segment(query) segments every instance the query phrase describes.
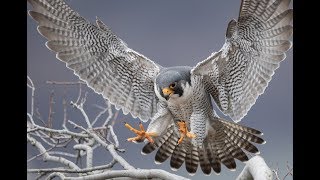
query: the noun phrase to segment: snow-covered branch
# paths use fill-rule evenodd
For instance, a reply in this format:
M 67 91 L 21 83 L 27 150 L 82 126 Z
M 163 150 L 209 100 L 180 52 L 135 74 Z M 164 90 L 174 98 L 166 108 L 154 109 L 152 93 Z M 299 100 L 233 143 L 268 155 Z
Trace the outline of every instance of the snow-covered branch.
M 187 180 L 189 179 L 173 174 L 172 174 L 166 171 L 158 169 L 148 169 L 150 170 L 142 169 L 135 169 L 133 170 L 124 170 L 112 171 L 108 171 L 103 173 L 85 176 L 79 177 L 68 177 L 64 179 L 69 180 L 82 180 L 101 179 L 107 179 L 119 177 L 128 177 L 137 179 L 138 178 L 140 179 L 157 178 L 168 180 Z
M 76 170 L 80 168 L 77 165 L 70 161 L 62 157 L 53 156 L 49 155 L 47 151 L 43 146 L 43 145 L 28 134 L 27 135 L 27 139 L 30 144 L 36 146 L 40 153 L 42 154 L 44 161 L 51 161 L 60 163 L 72 169 L 74 169 Z
M 257 156 L 252 157 L 246 164 L 244 168 L 240 174 L 237 178 L 237 180 L 272 180 L 273 174 L 271 170 L 267 165 L 262 157 L 257 155 Z

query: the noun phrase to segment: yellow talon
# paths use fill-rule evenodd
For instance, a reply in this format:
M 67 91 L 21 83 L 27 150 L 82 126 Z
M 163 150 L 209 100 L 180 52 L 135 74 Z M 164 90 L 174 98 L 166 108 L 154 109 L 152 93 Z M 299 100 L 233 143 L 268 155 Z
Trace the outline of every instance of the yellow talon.
M 186 123 L 183 121 L 178 121 L 177 124 L 179 127 L 180 137 L 178 141 L 178 144 L 180 144 L 183 140 L 186 135 L 189 138 L 194 138 L 197 136 L 194 134 L 189 132 L 187 128 Z
M 128 138 L 127 141 L 131 142 L 136 141 L 140 142 L 146 138 L 147 138 L 150 143 L 154 143 L 154 139 L 153 141 L 152 136 L 157 136 L 157 134 L 153 132 L 146 132 L 143 125 L 142 124 L 142 123 L 139 124 L 140 130 L 138 130 L 134 128 L 130 125 L 127 123 L 125 123 L 125 127 L 126 127 L 137 135 L 136 137 Z

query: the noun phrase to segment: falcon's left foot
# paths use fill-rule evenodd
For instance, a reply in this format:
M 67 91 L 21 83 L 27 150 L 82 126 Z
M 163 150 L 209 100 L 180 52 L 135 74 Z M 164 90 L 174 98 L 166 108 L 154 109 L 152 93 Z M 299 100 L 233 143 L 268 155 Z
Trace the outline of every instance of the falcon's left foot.
M 139 123 L 140 130 L 138 130 L 134 128 L 130 125 L 127 123 L 125 123 L 125 127 L 126 127 L 130 130 L 136 134 L 137 134 L 137 136 L 132 138 L 128 138 L 127 141 L 131 142 L 135 141 L 140 142 L 142 142 L 146 137 L 150 143 L 154 143 L 154 139 L 153 141 L 152 136 L 157 136 L 156 133 L 152 132 L 146 132 L 141 122 L 140 121 L 140 125 Z
M 189 132 L 187 128 L 186 123 L 183 121 L 178 121 L 177 123 L 179 127 L 180 137 L 179 141 L 178 139 L 178 144 L 180 144 L 183 140 L 186 135 L 188 138 L 194 138 L 197 136 L 194 134 Z

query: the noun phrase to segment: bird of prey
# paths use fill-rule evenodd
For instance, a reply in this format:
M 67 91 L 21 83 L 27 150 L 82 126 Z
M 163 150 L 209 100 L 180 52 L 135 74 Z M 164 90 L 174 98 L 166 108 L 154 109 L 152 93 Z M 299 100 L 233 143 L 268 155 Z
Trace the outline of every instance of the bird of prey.
M 156 163 L 161 163 L 170 157 L 170 166 L 175 170 L 180 168 L 184 162 L 187 171 L 191 174 L 195 174 L 199 165 L 204 174 L 210 174 L 212 170 L 216 173 L 220 173 L 222 164 L 232 171 L 236 168 L 235 158 L 241 161 L 248 161 L 247 153 L 255 153 L 259 152 L 253 143 L 262 144 L 266 142 L 260 137 L 262 133 L 255 129 L 241 125 L 237 123 L 246 115 L 256 100 L 264 91 L 281 61 L 285 59 L 286 53 L 292 46 L 290 39 L 292 35 L 292 10 L 288 7 L 291 0 L 242 0 L 238 20 L 232 19 L 228 24 L 225 36 L 225 42 L 220 50 L 213 53 L 193 67 L 184 66 L 170 67 L 163 67 L 141 54 L 129 48 L 125 42 L 118 37 L 101 21 L 97 17 L 96 24 L 91 23 L 73 10 L 63 0 L 27 0 L 34 8 L 28 12 L 31 17 L 39 23 L 38 30 L 47 40 L 46 47 L 55 52 L 58 59 L 66 63 L 67 67 L 97 93 L 107 99 L 125 114 L 129 113 L 145 122 L 151 120 L 147 129 L 140 123 L 140 130 L 134 128 L 126 123 L 126 127 L 138 135 L 127 140 L 146 143 L 141 152 L 147 154 L 157 149 L 155 157 Z M 212 107 L 214 102 L 221 112 L 230 117 L 234 122 L 220 118 Z

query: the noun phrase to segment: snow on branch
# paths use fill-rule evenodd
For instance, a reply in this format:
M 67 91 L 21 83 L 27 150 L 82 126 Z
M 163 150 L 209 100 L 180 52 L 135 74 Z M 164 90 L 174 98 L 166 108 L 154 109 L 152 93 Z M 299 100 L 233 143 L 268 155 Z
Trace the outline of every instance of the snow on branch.
M 118 114 L 117 112 L 114 113 L 109 102 L 105 100 L 105 107 L 99 106 L 100 111 L 95 118 L 90 118 L 83 106 L 86 102 L 87 96 L 82 97 L 82 86 L 83 82 L 67 82 L 47 81 L 47 83 L 57 86 L 79 86 L 79 95 L 75 101 L 70 101 L 69 104 L 76 109 L 83 118 L 74 120 L 67 118 L 67 103 L 65 98 L 61 106 L 64 114 L 60 128 L 55 128 L 53 122 L 58 122 L 52 114 L 54 111 L 54 93 L 50 93 L 48 109 L 48 120 L 46 123 L 41 117 L 37 107 L 35 107 L 35 96 L 36 88 L 29 75 L 27 78 L 27 87 L 31 89 L 30 110 L 27 114 L 27 142 L 34 147 L 38 154 L 28 159 L 27 164 L 42 157 L 43 162 L 52 162 L 50 168 L 39 167 L 37 168 L 31 168 L 28 165 L 27 173 L 38 174 L 38 178 L 54 179 L 54 178 L 75 180 L 76 179 L 93 179 L 124 178 L 177 179 L 188 179 L 181 176 L 176 175 L 160 169 L 139 169 L 133 165 L 128 163 L 118 152 L 125 153 L 125 149 L 120 149 L 121 145 L 118 140 L 116 132 L 113 128 L 114 121 Z M 105 152 L 112 160 L 102 165 L 96 165 L 93 160 L 96 148 L 103 148 Z M 85 156 L 86 163 L 83 167 L 77 163 Z M 120 165 L 124 168 L 120 170 L 112 169 L 116 163 Z M 99 126 L 96 124 L 102 124 Z
M 254 156 L 247 162 L 244 168 L 236 180 L 272 180 L 273 176 L 273 172 L 271 170 L 267 165 L 264 160 L 261 156 Z
M 174 180 L 178 179 L 183 180 L 187 180 L 187 178 L 184 178 L 180 176 L 172 174 L 166 171 L 158 169 L 152 169 L 148 170 L 144 169 L 136 169 L 132 170 L 123 170 L 113 171 L 109 171 L 102 173 L 98 174 L 79 177 L 73 178 L 75 177 L 66 178 L 64 179 L 73 180 L 82 180 L 101 179 L 107 179 L 119 177 L 124 177 L 148 179 L 149 178 L 159 178 L 167 180 Z

